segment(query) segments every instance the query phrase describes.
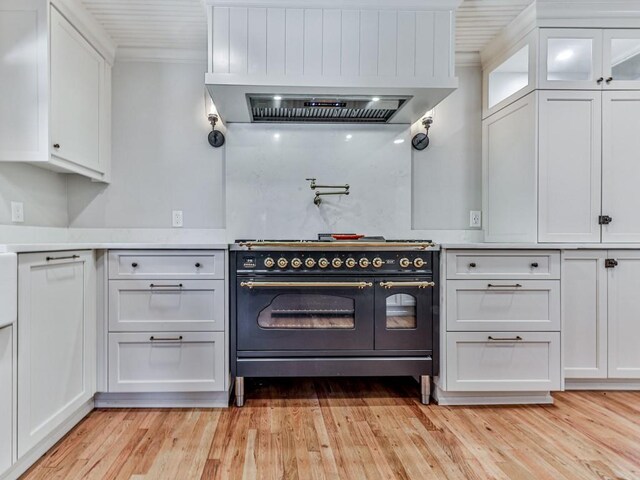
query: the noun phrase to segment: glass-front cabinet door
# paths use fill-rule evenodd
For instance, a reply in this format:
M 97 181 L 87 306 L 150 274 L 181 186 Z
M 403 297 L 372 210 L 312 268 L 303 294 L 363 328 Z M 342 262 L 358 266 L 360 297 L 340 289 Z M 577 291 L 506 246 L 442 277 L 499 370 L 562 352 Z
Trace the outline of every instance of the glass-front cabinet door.
M 602 62 L 602 30 L 596 29 L 540 29 L 540 67 L 539 89 L 581 89 L 592 90 L 602 88 L 605 81 Z
M 375 304 L 375 350 L 432 350 L 432 326 L 433 285 L 429 279 L 423 278 L 405 278 L 401 279 L 376 279 Z
M 612 29 L 603 31 L 603 64 L 604 88 L 613 90 L 628 89 L 640 89 L 640 29 Z

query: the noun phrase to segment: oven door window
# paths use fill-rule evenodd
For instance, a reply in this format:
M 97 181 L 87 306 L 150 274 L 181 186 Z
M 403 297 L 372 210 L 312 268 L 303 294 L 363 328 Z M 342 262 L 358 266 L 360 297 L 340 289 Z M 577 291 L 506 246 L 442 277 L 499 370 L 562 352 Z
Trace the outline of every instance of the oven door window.
M 415 296 L 407 294 L 401 293 L 386 297 L 386 328 L 390 330 L 407 329 L 417 329 L 417 316 L 416 311 L 417 301 Z
M 260 311 L 258 318 L 258 325 L 264 329 L 303 329 L 332 330 L 355 329 L 355 303 L 354 299 L 340 296 L 309 293 L 299 294 L 282 294 L 276 295 L 268 306 Z

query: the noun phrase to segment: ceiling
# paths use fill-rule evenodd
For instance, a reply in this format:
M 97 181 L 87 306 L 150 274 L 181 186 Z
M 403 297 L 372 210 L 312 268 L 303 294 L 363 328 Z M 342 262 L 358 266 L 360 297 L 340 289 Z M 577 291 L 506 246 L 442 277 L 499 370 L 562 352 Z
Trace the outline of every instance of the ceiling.
M 464 0 L 457 13 L 456 32 L 456 52 L 478 52 L 521 12 L 535 0 Z
M 86 7 L 106 29 L 118 46 L 133 48 L 167 48 L 187 50 L 206 50 L 207 38 L 205 9 L 202 0 L 82 0 Z M 457 14 L 457 52 L 479 52 L 505 26 L 534 0 L 464 0 Z

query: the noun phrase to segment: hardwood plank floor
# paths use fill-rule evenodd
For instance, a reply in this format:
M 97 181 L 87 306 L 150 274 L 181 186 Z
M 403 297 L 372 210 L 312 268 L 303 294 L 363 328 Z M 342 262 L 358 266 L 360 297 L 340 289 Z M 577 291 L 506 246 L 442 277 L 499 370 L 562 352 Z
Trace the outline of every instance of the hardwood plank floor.
M 278 379 L 247 382 L 247 400 L 244 408 L 202 409 L 95 410 L 22 477 L 32 479 L 299 479 L 303 480 L 366 479 L 640 479 L 640 392 L 574 392 L 555 394 L 556 403 L 552 406 L 485 407 L 458 407 L 422 406 L 418 401 L 418 386 L 412 379 L 322 379 L 310 380 Z

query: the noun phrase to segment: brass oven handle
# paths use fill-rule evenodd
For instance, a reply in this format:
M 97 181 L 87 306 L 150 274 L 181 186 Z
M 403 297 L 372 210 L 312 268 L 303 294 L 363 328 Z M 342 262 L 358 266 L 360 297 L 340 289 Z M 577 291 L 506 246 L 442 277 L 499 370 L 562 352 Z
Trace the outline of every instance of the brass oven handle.
M 524 339 L 520 336 L 518 336 L 511 338 L 500 338 L 489 336 L 488 335 L 488 340 L 491 341 L 499 341 L 508 342 L 521 341 Z
M 299 288 L 312 287 L 334 287 L 357 288 L 362 289 L 373 286 L 373 283 L 361 281 L 362 282 L 272 282 L 264 281 L 266 282 L 242 281 L 239 286 L 251 289 L 256 288 L 287 287 Z
M 339 241 L 333 242 L 329 241 L 311 242 L 300 241 L 296 242 L 287 242 L 271 241 L 255 242 L 249 241 L 247 242 L 239 242 L 238 246 L 247 248 L 250 250 L 254 248 L 291 247 L 292 248 L 332 248 L 355 247 L 377 247 L 382 249 L 389 248 L 396 248 L 400 247 L 418 250 L 425 250 L 432 247 L 436 247 L 434 243 L 426 242 L 419 243 L 409 242 L 391 242 L 387 243 L 360 241 Z
M 407 287 L 411 287 L 426 288 L 435 287 L 435 283 L 426 281 L 413 281 L 397 282 L 390 281 L 386 282 L 380 282 L 379 285 L 386 289 Z

